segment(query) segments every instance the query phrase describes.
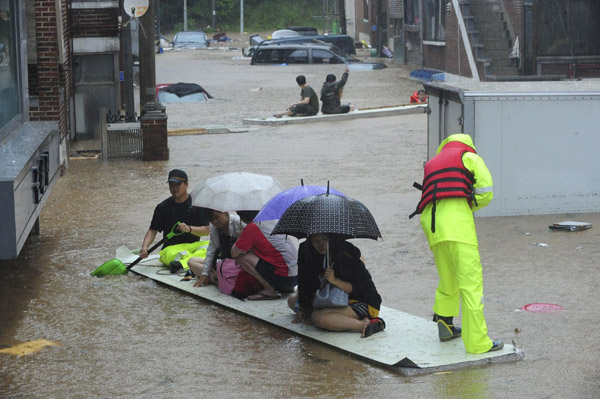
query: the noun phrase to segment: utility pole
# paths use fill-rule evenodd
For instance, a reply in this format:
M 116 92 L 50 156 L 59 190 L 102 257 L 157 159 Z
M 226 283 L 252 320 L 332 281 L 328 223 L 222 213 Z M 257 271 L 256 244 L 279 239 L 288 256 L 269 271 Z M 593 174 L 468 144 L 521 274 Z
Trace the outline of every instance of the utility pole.
M 346 17 L 345 6 L 345 0 L 338 0 L 339 17 L 340 29 L 340 34 L 342 34 L 346 35 L 347 33 Z
M 240 35 L 243 40 L 244 24 L 244 0 L 240 0 Z
M 125 12 L 123 22 L 125 27 L 121 30 L 121 38 L 123 58 L 123 75 L 124 94 L 123 98 L 125 111 L 130 115 L 135 114 L 134 103 L 134 94 L 133 85 L 134 81 L 133 72 L 133 68 L 132 43 L 130 17 Z
M 143 110 L 145 104 L 149 102 L 154 102 L 156 97 L 155 58 L 154 31 L 154 27 L 155 23 L 154 18 L 154 1 L 149 1 L 149 6 L 147 10 L 139 19 L 140 30 L 139 41 L 140 75 L 140 110 Z
M 212 26 L 214 30 L 216 27 L 216 7 L 215 0 L 212 0 Z
M 183 19 L 184 31 L 186 31 L 188 30 L 187 19 L 187 0 L 182 0 L 184 1 L 183 14 Z

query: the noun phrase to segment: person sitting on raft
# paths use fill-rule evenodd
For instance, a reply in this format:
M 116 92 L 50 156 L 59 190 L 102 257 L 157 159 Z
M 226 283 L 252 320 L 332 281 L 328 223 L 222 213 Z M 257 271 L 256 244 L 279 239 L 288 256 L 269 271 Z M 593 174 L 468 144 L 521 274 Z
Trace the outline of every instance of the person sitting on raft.
M 193 257 L 188 260 L 188 264 L 191 271 L 197 276 L 197 280 L 193 287 L 199 287 L 209 283 L 218 284 L 216 276 L 216 262 L 217 258 L 223 259 L 232 258 L 231 253 L 231 249 L 243 229 L 239 216 L 233 213 L 223 212 L 215 210 L 209 210 L 210 220 L 210 229 L 209 244 L 207 249 L 205 258 L 197 257 Z
M 262 285 L 262 289 L 255 294 L 248 296 L 248 300 L 275 299 L 281 297 L 281 292 L 292 292 L 297 283 L 297 250 L 292 240 L 285 235 L 270 235 L 278 220 L 252 222 L 258 211 L 238 211 L 241 221 L 247 225 L 231 250 L 232 256 L 241 269 L 254 277 Z
M 332 331 L 360 331 L 363 338 L 385 330 L 385 322 L 378 316 L 382 300 L 376 289 L 370 274 L 367 270 L 361 258 L 360 250 L 352 244 L 334 234 L 312 234 L 307 240 L 300 244 L 298 254 L 298 294 L 288 297 L 288 306 L 298 312 L 291 323 L 313 323 L 318 327 Z M 323 279 L 348 293 L 349 306 L 341 307 L 317 309 L 313 308 L 313 303 L 316 293 L 320 288 Z M 328 243 L 332 262 L 332 268 L 327 268 L 326 254 Z
M 347 113 L 354 110 L 354 106 L 350 104 L 341 105 L 341 98 L 345 84 L 347 83 L 349 72 L 347 66 L 340 81 L 336 81 L 336 76 L 333 74 L 328 74 L 324 83 L 321 89 L 321 94 L 320 98 L 322 102 L 321 110 L 323 114 L 334 114 Z
M 157 233 L 162 231 L 165 238 L 176 223 L 181 222 L 176 228 L 184 234 L 175 236 L 163 244 L 160 261 L 171 268 L 173 273 L 182 268 L 186 269 L 188 260 L 193 255 L 185 256 L 175 262 L 175 257 L 181 252 L 191 254 L 202 246 L 200 237 L 209 235 L 209 223 L 206 217 L 206 209 L 192 206 L 192 199 L 188 192 L 188 176 L 182 169 L 172 169 L 168 175 L 168 183 L 171 196 L 156 206 L 149 228 L 144 237 L 139 256 L 144 259 L 148 257 L 148 249 L 155 239 Z

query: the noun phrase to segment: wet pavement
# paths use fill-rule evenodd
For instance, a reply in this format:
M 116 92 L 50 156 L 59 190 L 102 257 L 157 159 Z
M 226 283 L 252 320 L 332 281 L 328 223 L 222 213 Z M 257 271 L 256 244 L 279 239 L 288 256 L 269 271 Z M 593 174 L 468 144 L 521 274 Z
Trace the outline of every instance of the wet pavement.
M 95 278 L 88 273 L 114 256 L 117 246 L 139 247 L 156 204 L 169 195 L 165 177 L 175 167 L 187 170 L 192 189 L 201 179 L 231 171 L 245 171 L 276 176 L 286 188 L 300 184 L 327 184 L 364 203 L 372 211 L 383 236 L 383 241 L 353 240 L 362 251 L 385 305 L 430 319 L 437 280 L 434 262 L 417 219 L 407 220 L 419 199 L 412 182 L 421 179 L 426 152 L 427 115 L 422 114 L 369 119 L 271 127 L 241 133 L 176 136 L 169 138 L 170 161 L 160 162 L 73 160 L 54 188 L 41 216 L 41 236 L 30 237 L 17 261 L 0 261 L 0 348 L 44 338 L 59 344 L 24 357 L 0 354 L 0 396 L 6 398 L 195 398 L 199 397 L 300 398 L 396 397 L 451 398 L 597 398 L 600 393 L 598 350 L 600 342 L 593 316 L 600 286 L 600 214 L 532 216 L 476 219 L 484 274 L 486 317 L 491 338 L 513 342 L 526 353 L 523 361 L 407 378 L 348 356 L 333 349 L 202 301 L 135 275 Z M 301 67 L 251 67 L 237 61 L 221 52 L 202 59 L 204 52 L 160 57 L 158 75 L 190 56 L 217 87 L 193 79 L 235 109 L 208 103 L 190 109 L 188 103 L 167 109 L 170 127 L 190 127 L 241 123 L 241 118 L 266 116 L 286 105 L 299 94 L 294 79 Z M 406 79 L 406 69 L 389 68 L 366 75 L 352 74 L 344 97 L 360 106 L 397 104 L 419 85 Z M 565 220 L 592 222 L 593 228 L 580 232 L 550 232 L 548 225 Z M 562 305 L 563 311 L 546 315 L 517 310 L 535 301 Z M 315 83 L 330 70 L 311 65 L 306 75 Z M 399 84 L 378 92 L 394 78 Z M 261 84 L 263 91 L 250 91 Z

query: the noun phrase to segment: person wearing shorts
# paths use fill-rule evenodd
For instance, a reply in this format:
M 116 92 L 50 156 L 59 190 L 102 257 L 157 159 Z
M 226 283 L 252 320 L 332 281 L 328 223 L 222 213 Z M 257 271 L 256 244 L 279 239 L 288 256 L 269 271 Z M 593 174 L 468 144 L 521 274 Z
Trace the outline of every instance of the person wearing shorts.
M 238 211 L 239 218 L 247 225 L 233 247 L 231 253 L 237 264 L 246 272 L 258 280 L 262 286 L 261 290 L 255 294 L 248 296 L 248 300 L 271 299 L 281 298 L 281 292 L 291 292 L 297 283 L 297 250 L 295 245 L 287 235 L 270 235 L 278 220 L 252 222 L 254 216 L 259 212 L 251 211 Z
M 385 322 L 379 316 L 379 311 L 382 300 L 376 289 L 373 281 L 361 258 L 360 250 L 356 247 L 335 234 L 313 234 L 304 242 L 300 245 L 298 257 L 298 291 L 297 296 L 292 296 L 288 301 L 288 306 L 293 309 L 297 307 L 297 313 L 292 322 L 312 323 L 321 328 L 332 331 L 360 331 L 363 338 L 385 330 Z M 313 303 L 316 293 L 324 280 L 348 293 L 349 305 L 344 307 L 314 308 Z M 331 257 L 330 268 L 326 260 L 327 246 Z

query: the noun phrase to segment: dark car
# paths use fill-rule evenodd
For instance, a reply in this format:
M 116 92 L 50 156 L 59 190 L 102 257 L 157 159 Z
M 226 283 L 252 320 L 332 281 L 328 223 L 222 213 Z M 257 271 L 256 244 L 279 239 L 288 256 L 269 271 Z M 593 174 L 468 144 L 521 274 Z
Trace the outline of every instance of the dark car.
M 191 49 L 206 48 L 210 45 L 206 34 L 202 31 L 181 31 L 176 34 L 173 40 L 173 49 Z
M 382 63 L 365 63 L 343 52 L 334 46 L 324 43 L 320 44 L 316 43 L 304 43 L 302 44 L 275 44 L 262 46 L 258 46 L 254 51 L 251 61 L 251 65 L 284 64 L 347 64 L 350 70 L 367 69 L 382 69 L 387 67 Z
M 295 31 L 304 36 L 314 36 L 318 35 L 318 33 L 317 29 L 313 27 L 297 26 L 290 26 L 286 28 L 286 29 Z
M 346 35 L 301 35 L 303 36 L 288 37 L 264 40 L 259 43 L 260 46 L 266 45 L 287 43 L 288 44 L 294 43 L 298 44 L 303 43 L 326 43 L 331 44 L 348 54 L 354 55 L 356 52 L 354 42 L 350 36 Z

